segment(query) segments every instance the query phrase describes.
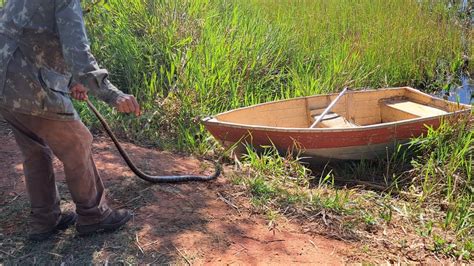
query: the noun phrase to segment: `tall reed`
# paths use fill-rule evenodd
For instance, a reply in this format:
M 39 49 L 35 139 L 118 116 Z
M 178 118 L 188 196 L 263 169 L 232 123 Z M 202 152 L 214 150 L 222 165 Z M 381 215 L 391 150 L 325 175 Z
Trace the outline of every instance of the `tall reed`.
M 384 86 L 411 85 L 417 87 L 434 87 L 433 82 L 446 80 L 459 70 L 462 61 L 461 28 L 454 22 L 455 12 L 439 1 L 371 1 L 327 0 L 261 1 L 189 0 L 175 1 L 126 0 L 109 0 L 103 5 L 97 5 L 87 17 L 94 52 L 112 74 L 111 78 L 122 89 L 138 96 L 147 112 L 141 120 L 126 119 L 113 114 L 108 118 L 119 121 L 126 131 L 139 140 L 152 139 L 154 144 L 205 153 L 206 132 L 196 121 L 201 117 L 238 107 L 271 100 L 338 90 L 344 86 L 377 88 Z M 82 113 L 88 122 L 87 112 Z

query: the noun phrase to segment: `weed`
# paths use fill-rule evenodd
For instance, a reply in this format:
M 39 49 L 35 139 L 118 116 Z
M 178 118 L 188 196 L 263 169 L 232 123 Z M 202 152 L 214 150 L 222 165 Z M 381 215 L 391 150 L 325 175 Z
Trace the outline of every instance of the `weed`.
M 444 121 L 437 130 L 429 129 L 426 136 L 412 139 L 409 144 L 401 144 L 393 155 L 384 160 L 352 162 L 341 169 L 341 164 L 324 166 L 318 178 L 311 177 L 315 172 L 305 168 L 298 156 L 291 153 L 282 156 L 275 147 L 269 146 L 258 149 L 246 146 L 246 153 L 240 163 L 242 168 L 233 181 L 247 187 L 255 207 L 274 219 L 274 213 L 284 213 L 291 208 L 301 217 L 303 222 L 310 217 L 321 217 L 324 224 L 333 230 L 342 228 L 345 234 L 355 234 L 362 238 L 374 239 L 370 234 L 376 234 L 380 228 L 384 228 L 384 232 L 389 228 L 397 227 L 402 228 L 398 235 L 387 234 L 386 242 L 397 243 L 404 250 L 411 250 L 413 243 L 412 234 L 423 238 L 426 250 L 459 259 L 470 260 L 472 251 L 473 219 L 472 166 L 473 138 L 472 125 L 468 118 L 464 120 L 457 120 L 458 126 L 454 128 L 449 126 L 454 121 Z M 383 195 L 368 190 L 340 188 L 333 180 L 338 180 L 338 184 L 350 183 L 353 178 L 366 180 L 387 186 Z
M 449 80 L 459 70 L 463 47 L 460 42 L 462 31 L 454 21 L 457 14 L 455 8 L 442 8 L 444 1 L 366 1 L 355 2 L 347 0 L 304 1 L 223 1 L 196 0 L 172 1 L 129 0 L 109 0 L 103 5 L 96 5 L 86 16 L 94 53 L 102 64 L 110 70 L 110 78 L 123 90 L 137 96 L 145 111 L 143 116 L 137 119 L 106 111 L 112 126 L 128 138 L 143 143 L 202 154 L 209 151 L 208 133 L 198 124 L 199 118 L 234 108 L 272 100 L 332 91 L 345 86 L 358 87 L 376 87 L 402 85 L 427 86 L 437 80 Z M 91 125 L 90 113 L 80 110 L 83 119 Z

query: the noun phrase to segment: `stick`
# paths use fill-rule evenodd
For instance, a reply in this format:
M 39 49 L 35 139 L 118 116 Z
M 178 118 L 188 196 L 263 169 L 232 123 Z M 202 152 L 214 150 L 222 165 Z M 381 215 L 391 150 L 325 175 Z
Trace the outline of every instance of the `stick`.
M 136 234 L 136 245 L 139 249 L 142 254 L 144 254 L 144 251 L 140 244 L 138 236 L 138 234 Z
M 352 184 L 365 186 L 366 188 L 375 190 L 383 192 L 388 191 L 386 190 L 390 189 L 390 186 L 385 186 L 379 185 L 375 183 L 366 181 L 350 179 L 335 178 L 335 181 L 348 184 L 352 183 Z
M 217 195 L 220 197 L 217 197 L 225 203 L 237 210 L 239 214 L 241 214 L 240 209 L 234 204 L 229 200 L 224 197 L 218 192 L 217 191 Z
M 181 252 L 180 248 L 179 250 L 176 246 L 174 246 L 175 248 L 186 262 L 187 262 L 188 265 L 192 265 L 189 260 L 188 260 L 186 256 L 183 256 L 185 255 Z
M 161 239 L 155 241 L 142 245 L 142 248 L 144 248 L 157 243 L 161 241 Z
M 311 128 L 315 128 L 323 119 L 327 114 L 334 106 L 342 97 L 344 95 L 345 95 L 348 90 L 347 86 L 346 88 L 343 89 L 343 90 L 331 103 L 323 112 L 318 118 L 310 127 Z

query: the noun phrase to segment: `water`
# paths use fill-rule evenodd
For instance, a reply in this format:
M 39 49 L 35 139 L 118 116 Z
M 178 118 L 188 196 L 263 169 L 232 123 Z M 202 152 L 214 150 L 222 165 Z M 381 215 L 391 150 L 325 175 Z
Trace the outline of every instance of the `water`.
M 472 25 L 473 23 L 474 25 L 474 12 L 472 12 L 473 6 L 472 6 L 473 4 L 468 2 L 471 0 L 463 0 L 460 7 L 460 12 L 465 13 L 470 13 L 471 17 L 470 20 Z M 470 9 L 472 10 L 469 10 Z
M 474 80 L 465 75 L 461 77 L 461 86 L 451 90 L 447 93 L 440 93 L 445 95 L 438 95 L 446 97 L 448 100 L 458 102 L 466 104 L 474 104 Z M 468 18 L 469 22 L 467 23 L 466 30 L 474 25 L 474 15 L 473 4 L 468 1 L 472 0 L 463 0 L 460 4 L 458 12 L 465 14 L 470 14 L 470 18 Z M 463 34 L 462 39 L 463 44 L 465 48 L 465 54 L 469 54 L 468 52 L 469 47 L 468 44 L 469 40 L 465 39 L 467 34 Z
M 466 76 L 461 77 L 461 86 L 458 87 L 454 89 L 452 89 L 447 93 L 443 93 L 439 96 L 447 97 L 448 100 L 465 104 L 469 104 L 473 105 L 474 103 L 474 80 L 470 79 Z

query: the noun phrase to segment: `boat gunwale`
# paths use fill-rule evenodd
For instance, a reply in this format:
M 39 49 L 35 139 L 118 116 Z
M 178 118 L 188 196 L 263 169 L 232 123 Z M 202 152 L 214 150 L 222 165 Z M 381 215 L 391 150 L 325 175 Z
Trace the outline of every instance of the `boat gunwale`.
M 449 117 L 466 113 L 470 113 L 472 110 L 472 106 L 467 104 L 457 103 L 438 98 L 410 87 L 395 87 L 391 88 L 387 88 L 363 90 L 352 92 L 359 93 L 379 91 L 402 89 L 408 90 L 428 97 L 431 99 L 435 99 L 444 101 L 448 103 L 454 103 L 466 108 L 452 112 L 448 112 L 445 114 L 413 118 L 390 122 L 359 126 L 351 128 L 306 128 L 284 127 L 277 127 L 257 125 L 252 125 L 220 121 L 214 116 L 206 117 L 201 121 L 206 125 L 216 125 L 248 130 L 257 130 L 279 132 L 298 132 L 305 133 L 328 132 L 343 132 L 360 131 L 383 128 L 420 122 L 436 119 L 441 119 L 445 117 Z M 216 116 L 222 115 L 242 110 L 249 109 L 261 106 L 290 101 L 310 98 L 312 97 L 338 95 L 334 93 L 332 94 L 324 94 L 309 96 L 305 96 L 263 103 L 236 109 L 217 114 Z

